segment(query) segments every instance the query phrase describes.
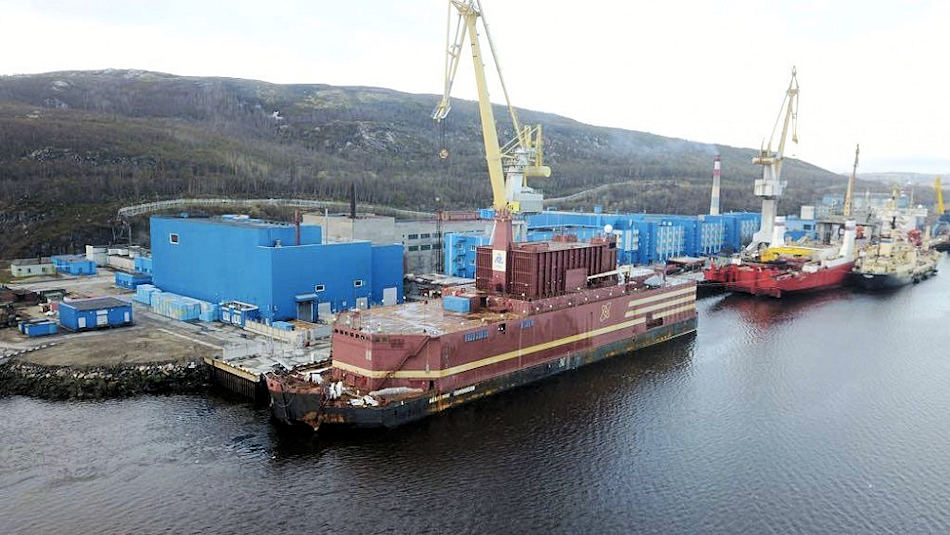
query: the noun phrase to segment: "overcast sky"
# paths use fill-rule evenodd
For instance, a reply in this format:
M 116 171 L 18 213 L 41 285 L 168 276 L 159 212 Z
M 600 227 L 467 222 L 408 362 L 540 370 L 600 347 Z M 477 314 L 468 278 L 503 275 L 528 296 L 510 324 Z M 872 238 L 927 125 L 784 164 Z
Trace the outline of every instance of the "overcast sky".
M 801 84 L 799 146 L 791 145 L 787 153 L 834 171 L 850 171 L 855 143 L 862 143 L 861 171 L 950 172 L 950 65 L 950 1 L 778 1 L 747 0 L 710 2 L 572 0 L 482 0 L 514 105 L 559 114 L 592 124 L 632 129 L 705 142 L 756 148 L 770 133 L 794 64 Z M 447 5 L 443 0 L 314 0 L 284 1 L 136 0 L 106 1 L 0 0 L 0 75 L 77 69 L 136 68 L 186 75 L 215 75 L 285 82 L 380 86 L 416 93 L 441 92 Z M 461 65 L 454 96 L 475 98 L 469 55 Z M 492 100 L 501 102 L 501 91 L 493 85 Z

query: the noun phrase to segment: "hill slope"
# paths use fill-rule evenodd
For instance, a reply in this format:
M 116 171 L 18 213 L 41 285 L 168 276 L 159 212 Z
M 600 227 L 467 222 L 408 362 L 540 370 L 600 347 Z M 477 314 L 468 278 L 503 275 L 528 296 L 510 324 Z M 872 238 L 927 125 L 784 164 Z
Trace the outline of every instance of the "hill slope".
M 107 70 L 0 77 L 0 257 L 62 252 L 90 241 L 109 241 L 110 219 L 119 205 L 180 196 L 301 197 L 345 200 L 350 183 L 356 182 L 359 200 L 415 210 L 432 210 L 439 196 L 447 208 L 471 208 L 487 204 L 490 198 L 476 104 L 457 100 L 443 132 L 451 158 L 439 161 L 440 131 L 428 116 L 438 97 L 375 88 L 320 85 L 279 85 L 239 79 L 184 77 L 152 72 Z M 753 150 L 699 143 L 633 131 L 592 126 L 554 115 L 520 110 L 523 122 L 544 124 L 547 162 L 554 175 L 535 183 L 551 198 L 592 190 L 589 195 L 575 195 L 560 208 L 601 203 L 609 209 L 696 213 L 707 210 L 712 156 L 722 154 L 724 210 L 758 209 L 750 187 L 761 170 L 750 163 Z M 841 177 L 803 162 L 789 159 L 783 174 L 790 184 L 781 211 L 791 211 L 825 191 L 839 191 L 845 186 Z M 502 140 L 512 136 L 510 124 L 500 123 Z M 508 116 L 497 106 L 495 115 L 502 121 Z M 613 182 L 617 187 L 599 188 Z

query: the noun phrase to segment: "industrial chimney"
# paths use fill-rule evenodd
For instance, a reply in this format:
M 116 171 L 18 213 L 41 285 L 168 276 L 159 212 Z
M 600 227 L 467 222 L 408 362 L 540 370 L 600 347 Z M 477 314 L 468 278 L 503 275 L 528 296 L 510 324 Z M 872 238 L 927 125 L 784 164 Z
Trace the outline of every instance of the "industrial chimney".
M 714 159 L 713 178 L 713 183 L 711 195 L 710 215 L 720 215 L 720 189 L 721 183 L 720 156 L 718 155 Z

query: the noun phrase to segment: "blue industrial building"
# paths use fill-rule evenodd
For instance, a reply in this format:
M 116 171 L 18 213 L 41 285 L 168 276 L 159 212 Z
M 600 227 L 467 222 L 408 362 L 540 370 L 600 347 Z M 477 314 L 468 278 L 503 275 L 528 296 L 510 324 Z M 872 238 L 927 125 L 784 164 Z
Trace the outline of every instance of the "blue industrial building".
M 73 331 L 89 330 L 104 327 L 113 327 L 131 324 L 133 320 L 131 303 L 110 297 L 95 298 L 67 301 L 61 302 L 58 307 L 59 321 L 66 328 Z
M 759 227 L 760 217 L 758 213 L 732 213 L 694 216 L 653 214 L 606 214 L 596 210 L 592 213 L 550 211 L 527 216 L 527 241 L 543 241 L 552 239 L 556 233 L 574 234 L 581 242 L 604 233 L 607 224 L 617 238 L 618 260 L 621 264 L 642 265 L 663 262 L 670 258 L 680 256 L 707 256 L 740 249 Z M 475 252 L 477 246 L 489 244 L 489 238 L 480 234 L 446 234 L 444 247 L 446 275 L 474 278 Z M 480 218 L 489 219 L 494 215 L 491 209 L 479 211 Z
M 74 275 L 95 275 L 97 272 L 97 266 L 95 261 L 87 259 L 85 256 L 77 255 L 54 255 L 49 258 L 58 272 Z
M 374 245 L 370 242 L 322 243 L 322 229 L 316 225 L 301 225 L 298 229 L 291 224 L 253 219 L 243 216 L 225 216 L 218 218 L 174 217 L 152 217 L 150 229 L 154 285 L 163 290 L 215 303 L 235 301 L 257 306 L 264 321 L 291 319 L 314 321 L 322 314 L 375 304 L 394 304 L 403 300 L 403 250 L 401 244 Z M 295 235 L 299 229 L 299 245 Z

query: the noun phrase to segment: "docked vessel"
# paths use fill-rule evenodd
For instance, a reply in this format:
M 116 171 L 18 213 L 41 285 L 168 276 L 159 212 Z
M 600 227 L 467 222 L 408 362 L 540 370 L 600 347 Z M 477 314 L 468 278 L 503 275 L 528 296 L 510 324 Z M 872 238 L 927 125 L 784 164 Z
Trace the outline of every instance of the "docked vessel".
M 492 245 L 477 249 L 476 285 L 460 288 L 440 299 L 342 314 L 333 327 L 330 367 L 315 371 L 272 373 L 266 376 L 273 416 L 284 424 L 303 424 L 314 429 L 328 427 L 359 428 L 394 427 L 461 404 L 613 356 L 620 355 L 695 331 L 697 323 L 695 281 L 661 276 L 651 270 L 616 267 L 617 250 L 611 236 L 585 243 L 569 242 L 510 243 L 510 219 L 497 221 Z
M 279 422 L 323 429 L 327 427 L 360 428 L 395 427 L 470 401 L 572 369 L 696 331 L 696 281 L 664 276 L 653 271 L 617 267 L 616 237 L 608 232 L 586 244 L 565 238 L 554 242 L 517 243 L 513 241 L 512 214 L 541 210 L 541 195 L 526 184 L 526 177 L 547 177 L 551 170 L 542 164 L 541 126 L 521 126 L 510 103 L 507 107 L 517 134 L 514 140 L 500 147 L 485 78 L 479 34 L 483 32 L 492 46 L 487 26 L 475 28 L 482 11 L 479 0 L 452 0 L 449 7 L 458 11 L 456 41 L 447 48 L 445 92 L 432 117 L 439 122 L 450 112 L 449 94 L 466 37 L 471 41 L 488 173 L 492 188 L 495 221 L 490 244 L 476 249 L 476 284 L 444 291 L 441 299 L 343 313 L 335 320 L 331 341 L 331 366 L 316 370 L 288 370 L 266 374 L 273 416 Z M 448 158 L 447 148 L 439 156 Z
M 768 247 L 751 259 L 734 258 L 724 262 L 714 262 L 705 268 L 704 275 L 707 281 L 720 285 L 727 290 L 779 298 L 790 293 L 813 291 L 840 286 L 845 282 L 854 265 L 855 221 L 848 221 L 845 225 L 845 231 L 842 246 L 809 247 L 800 245 Z M 784 243 L 784 218 L 777 217 L 774 226 L 775 236 L 771 243 Z
M 867 290 L 889 289 L 919 282 L 935 274 L 942 253 L 920 243 L 919 232 L 915 230 L 905 239 L 896 228 L 890 228 L 882 240 L 865 248 L 859 255 L 852 273 L 852 282 Z
M 926 243 L 907 212 L 898 208 L 899 191 L 895 185 L 891 198 L 882 215 L 883 224 L 877 241 L 860 252 L 852 274 L 852 282 L 867 290 L 890 289 L 921 281 L 936 273 L 941 254 L 932 239 Z M 938 206 L 943 207 L 937 178 Z
M 895 288 L 924 280 L 935 274 L 941 253 L 934 250 L 921 248 L 905 242 L 883 242 L 868 247 L 863 255 L 859 257 L 852 273 L 852 281 L 864 289 L 871 290 Z

